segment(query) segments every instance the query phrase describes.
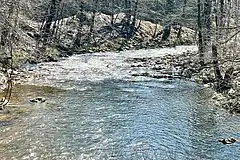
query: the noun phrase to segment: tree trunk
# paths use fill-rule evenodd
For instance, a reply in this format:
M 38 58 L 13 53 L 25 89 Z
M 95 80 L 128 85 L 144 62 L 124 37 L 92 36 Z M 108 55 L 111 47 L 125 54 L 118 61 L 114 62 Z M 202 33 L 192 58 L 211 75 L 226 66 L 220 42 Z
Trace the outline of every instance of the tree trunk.
M 221 88 L 222 88 L 223 91 L 226 90 L 230 89 L 232 86 L 231 82 L 234 69 L 235 68 L 231 67 L 230 68 L 229 67 L 225 73 L 224 78 L 224 79 L 223 83 Z
M 5 24 L 4 25 L 1 32 L 0 33 L 1 34 L 0 39 L 0 44 L 1 46 L 5 46 L 5 44 L 6 44 L 9 31 L 8 26 L 9 28 L 8 24 L 9 23 Z
M 212 11 L 211 13 L 212 7 L 212 0 L 205 0 L 204 3 L 204 37 L 203 35 L 204 47 L 206 48 L 208 47 L 211 41 L 212 31 L 211 32 L 212 28 L 212 22 L 211 15 Z
M 132 23 L 130 25 L 130 32 L 128 38 L 131 38 L 135 33 L 135 31 L 136 27 L 135 29 L 136 24 L 137 14 L 138 4 L 138 0 L 136 0 L 135 3 L 135 5 L 134 10 Z
M 219 65 L 218 60 L 218 55 L 217 46 L 214 44 L 212 44 L 212 53 L 213 65 L 214 69 L 215 77 L 217 80 L 222 80 L 222 75 L 221 74 Z
M 76 35 L 76 37 L 74 41 L 74 47 L 80 47 L 81 46 L 82 34 L 82 30 L 83 26 L 81 22 L 80 24 L 79 22 L 78 31 Z
M 153 39 L 156 37 L 157 33 L 158 23 L 155 24 L 154 32 L 152 38 Z
M 114 24 L 114 0 L 112 0 L 111 3 L 111 9 L 112 7 L 111 12 L 111 26 L 115 25 Z
M 171 25 L 169 24 L 164 27 L 163 32 L 162 39 L 160 40 L 165 41 L 167 40 L 171 33 Z
M 204 49 L 202 30 L 202 26 L 201 11 L 201 0 L 198 0 L 197 6 L 198 8 L 198 39 L 199 55 L 200 65 L 203 66 L 204 66 Z
M 220 0 L 220 25 L 219 23 L 220 27 L 222 27 L 224 26 L 224 0 Z
M 58 21 L 60 21 L 58 19 L 62 13 L 63 5 L 61 9 L 60 7 L 61 5 L 61 1 L 63 0 L 59 0 L 58 2 L 59 3 L 55 5 L 59 7 L 56 7 L 55 15 L 53 20 L 54 22 L 51 33 L 54 37 L 56 39 L 57 30 L 59 29 L 57 29 L 58 25 Z
M 95 0 L 93 12 L 92 15 L 93 13 L 90 26 L 90 34 L 94 33 L 93 32 L 93 30 L 95 23 L 95 19 L 98 6 L 98 0 Z
M 182 25 L 180 25 L 178 29 L 177 38 L 181 38 L 181 37 L 182 33 L 181 35 L 182 31 Z
M 216 81 L 216 85 L 215 85 L 217 92 L 222 92 L 231 88 L 232 86 L 231 81 L 234 69 L 235 68 L 231 67 L 225 72 L 224 79 L 221 73 L 219 64 L 218 59 L 218 55 L 217 46 L 214 44 L 212 44 L 212 55 L 214 71 Z
M 45 19 L 45 23 L 42 30 L 42 32 L 44 37 L 47 38 L 50 36 L 51 30 L 50 30 L 52 22 L 55 16 L 56 12 L 56 0 L 51 0 L 51 3 L 49 8 L 49 12 L 46 21 Z
M 8 37 L 11 30 L 11 25 L 10 20 L 12 16 L 14 11 L 14 6 L 15 8 L 14 4 L 16 3 L 13 2 L 9 4 L 8 15 L 6 15 L 6 19 L 3 20 L 3 26 L 0 31 L 0 44 L 1 46 L 5 46 L 7 43 L 9 37 Z
M 183 3 L 183 10 L 182 13 L 183 11 L 182 16 L 184 19 L 186 16 L 186 12 L 187 0 L 184 0 Z
M 218 61 L 218 55 L 217 46 L 214 44 L 212 44 L 212 58 L 215 77 L 217 83 L 216 85 L 216 89 L 219 93 L 220 92 L 222 91 L 221 84 L 223 80 L 220 69 Z
M 129 0 L 125 0 L 126 15 L 125 19 L 126 17 L 126 20 L 123 25 L 122 32 L 124 37 L 128 39 L 130 38 L 131 22 L 131 18 L 132 18 L 131 14 L 132 10 L 131 5 L 131 1 Z
M 79 47 L 81 46 L 82 36 L 83 23 L 87 21 L 88 21 L 88 20 L 87 16 L 83 13 L 83 6 L 81 3 L 80 7 L 80 11 L 77 13 L 78 25 L 78 29 L 75 40 L 74 41 L 74 47 Z
M 174 0 L 166 0 L 166 14 L 168 14 L 172 12 L 174 7 Z

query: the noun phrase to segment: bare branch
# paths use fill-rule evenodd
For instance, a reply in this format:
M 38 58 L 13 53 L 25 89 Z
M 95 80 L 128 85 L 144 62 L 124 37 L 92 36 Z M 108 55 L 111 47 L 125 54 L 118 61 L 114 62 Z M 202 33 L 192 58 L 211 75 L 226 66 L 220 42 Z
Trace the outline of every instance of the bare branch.
M 223 42 L 218 43 L 218 45 L 220 45 L 224 44 L 228 42 L 233 38 L 240 33 L 240 30 L 239 30 L 235 33 L 225 41 Z

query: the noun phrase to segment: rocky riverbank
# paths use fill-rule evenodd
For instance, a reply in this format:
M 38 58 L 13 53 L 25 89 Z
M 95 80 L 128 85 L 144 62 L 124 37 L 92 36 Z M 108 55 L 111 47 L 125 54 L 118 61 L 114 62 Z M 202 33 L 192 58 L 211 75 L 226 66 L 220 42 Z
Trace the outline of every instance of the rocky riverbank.
M 187 52 L 180 55 L 167 55 L 162 57 L 152 58 L 134 58 L 127 60 L 131 63 L 131 67 L 136 68 L 142 68 L 143 72 L 132 75 L 134 76 L 143 76 L 155 78 L 179 79 L 190 80 L 195 82 L 212 88 L 215 90 L 216 83 L 213 68 L 210 62 L 203 68 L 199 63 L 199 58 L 197 52 Z M 240 67 L 236 65 L 234 68 L 233 76 L 231 79 L 231 88 L 220 93 L 216 92 L 213 96 L 211 101 L 216 105 L 224 108 L 233 114 L 240 114 Z M 221 69 L 226 71 L 229 67 L 229 65 L 223 65 Z

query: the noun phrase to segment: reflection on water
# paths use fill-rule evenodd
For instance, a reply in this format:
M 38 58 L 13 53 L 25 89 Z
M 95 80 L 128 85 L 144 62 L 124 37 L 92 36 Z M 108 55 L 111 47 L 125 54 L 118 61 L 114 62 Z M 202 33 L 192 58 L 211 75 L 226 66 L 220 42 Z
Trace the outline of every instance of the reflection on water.
M 224 145 L 216 140 L 226 137 L 240 137 L 240 118 L 236 116 L 231 116 L 224 111 L 208 103 L 211 92 L 193 83 L 181 81 L 170 81 L 139 77 L 131 77 L 127 74 L 131 71 L 127 66 L 123 57 L 127 57 L 129 53 L 115 56 L 108 54 L 99 55 L 98 58 L 84 55 L 73 57 L 61 62 L 47 64 L 43 65 L 40 72 L 49 74 L 33 82 L 39 85 L 45 84 L 58 87 L 48 87 L 29 85 L 15 87 L 11 104 L 14 108 L 12 117 L 6 121 L 0 120 L 0 159 L 44 159 L 70 159 L 74 160 L 91 159 L 101 160 L 105 159 L 132 160 L 190 159 L 197 160 L 207 159 L 212 160 L 234 160 L 240 159 L 240 144 Z M 34 104 L 29 102 L 29 99 L 39 96 L 47 98 L 47 102 Z M 18 108 L 15 104 L 22 105 Z

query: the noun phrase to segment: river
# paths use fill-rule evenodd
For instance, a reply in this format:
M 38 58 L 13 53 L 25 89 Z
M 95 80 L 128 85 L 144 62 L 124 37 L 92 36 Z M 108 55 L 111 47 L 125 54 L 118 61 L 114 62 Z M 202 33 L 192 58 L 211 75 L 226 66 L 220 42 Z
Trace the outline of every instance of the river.
M 132 51 L 127 51 L 115 53 L 98 53 L 73 56 L 58 62 L 46 63 L 35 66 L 41 76 L 24 85 L 18 85 L 14 88 L 12 101 L 23 108 L 11 121 L 0 121 L 0 160 L 18 159 L 41 160 L 50 159 L 63 160 L 67 159 L 78 160 L 162 160 L 179 160 L 183 159 L 202 160 L 234 160 L 240 159 L 240 146 L 239 142 L 229 145 L 224 145 L 217 140 L 229 137 L 240 138 L 240 117 L 228 114 L 225 110 L 211 105 L 208 101 L 212 94 L 211 90 L 205 88 L 192 82 L 177 80 L 158 79 L 142 77 L 134 77 L 130 75 L 148 69 L 142 68 L 135 69 L 131 68 L 126 59 L 136 57 L 156 57 L 168 54 L 176 54 L 197 48 L 185 46 L 175 48 Z M 29 103 L 29 99 L 39 96 L 47 98 L 46 103 Z

